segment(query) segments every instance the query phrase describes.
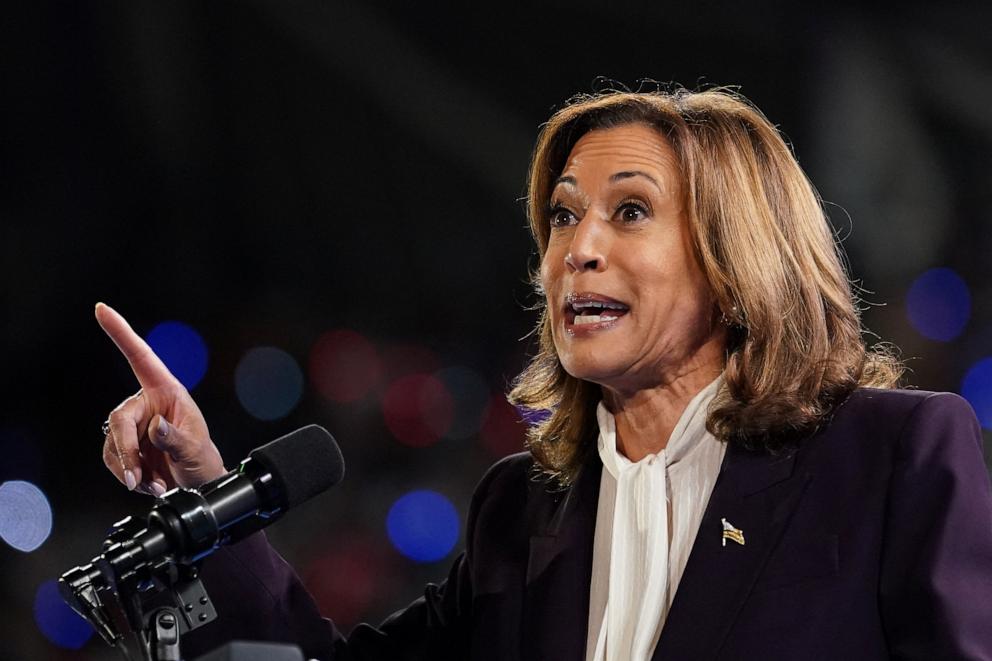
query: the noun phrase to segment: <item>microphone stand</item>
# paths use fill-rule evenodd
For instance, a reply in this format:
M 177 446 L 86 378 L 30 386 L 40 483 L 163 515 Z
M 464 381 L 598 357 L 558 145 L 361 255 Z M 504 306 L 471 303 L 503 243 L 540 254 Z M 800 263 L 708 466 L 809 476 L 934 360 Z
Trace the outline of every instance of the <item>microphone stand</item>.
M 216 610 L 199 576 L 200 558 L 164 554 L 151 560 L 132 541 L 147 529 L 142 521 L 129 517 L 116 523 L 103 545 L 103 552 L 89 564 L 67 571 L 58 581 L 63 599 L 90 623 L 108 644 L 119 651 L 126 661 L 132 661 L 127 642 L 139 650 L 143 661 L 182 661 L 180 642 L 182 636 L 217 619 Z M 199 659 L 265 659 L 269 661 L 302 661 L 303 657 L 298 647 L 283 643 L 228 643 Z M 164 496 L 170 498 L 175 492 Z
M 126 659 L 130 659 L 122 631 L 129 630 L 145 661 L 182 661 L 180 650 L 180 637 L 187 632 L 198 628 L 216 619 L 217 613 L 199 577 L 199 561 L 178 562 L 172 553 L 149 559 L 139 558 L 144 550 L 130 541 L 148 528 L 144 523 L 130 516 L 116 523 L 103 545 L 103 552 L 89 564 L 67 571 L 59 580 L 60 591 L 68 604 L 90 622 L 108 644 L 121 650 Z
M 149 595 L 133 592 L 131 585 L 119 590 L 118 596 L 125 608 L 127 620 L 141 623 L 133 631 L 146 661 L 181 661 L 180 640 L 182 635 L 216 619 L 217 614 L 198 575 L 198 567 L 173 566 L 160 581 L 162 586 L 159 591 Z

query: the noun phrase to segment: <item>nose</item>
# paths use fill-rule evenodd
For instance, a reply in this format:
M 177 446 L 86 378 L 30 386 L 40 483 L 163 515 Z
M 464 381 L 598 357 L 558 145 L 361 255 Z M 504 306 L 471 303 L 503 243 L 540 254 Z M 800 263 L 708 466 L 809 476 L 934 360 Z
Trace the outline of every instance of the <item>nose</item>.
M 578 273 L 586 271 L 604 271 L 607 267 L 607 261 L 606 256 L 608 239 L 604 228 L 598 219 L 587 217 L 577 224 L 569 247 L 569 251 L 565 257 L 565 264 L 573 272 Z

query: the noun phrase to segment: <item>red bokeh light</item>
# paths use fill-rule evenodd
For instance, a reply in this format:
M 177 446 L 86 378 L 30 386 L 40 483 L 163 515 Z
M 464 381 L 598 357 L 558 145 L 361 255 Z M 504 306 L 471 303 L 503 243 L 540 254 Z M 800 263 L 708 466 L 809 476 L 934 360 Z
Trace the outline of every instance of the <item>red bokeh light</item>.
M 382 399 L 383 416 L 387 426 L 396 439 L 406 445 L 417 447 L 425 447 L 434 443 L 446 433 L 452 423 L 454 412 L 454 401 L 444 384 L 437 378 L 424 374 L 410 374 L 394 380 L 387 389 Z
M 332 619 L 339 628 L 345 631 L 366 618 L 377 597 L 389 583 L 388 573 L 390 568 L 380 544 L 375 544 L 361 535 L 341 535 L 333 544 L 325 544 L 320 547 L 332 549 L 313 559 L 307 566 L 303 576 L 304 583 L 316 603 L 321 614 Z
M 328 400 L 340 403 L 354 403 L 366 397 L 370 391 L 378 385 L 382 374 L 382 364 L 372 343 L 360 334 L 350 330 L 342 329 L 328 332 L 320 336 L 310 352 L 309 363 L 309 374 L 312 382 L 319 393 Z
M 414 344 L 395 344 L 383 348 L 381 354 L 384 376 L 386 381 L 391 381 L 403 376 L 414 374 L 431 374 L 440 368 L 441 361 L 435 352 L 425 346 Z
M 492 396 L 484 413 L 480 434 L 483 445 L 492 454 L 497 457 L 502 457 L 524 450 L 524 443 L 527 427 L 514 407 L 508 403 L 502 394 L 497 394 Z

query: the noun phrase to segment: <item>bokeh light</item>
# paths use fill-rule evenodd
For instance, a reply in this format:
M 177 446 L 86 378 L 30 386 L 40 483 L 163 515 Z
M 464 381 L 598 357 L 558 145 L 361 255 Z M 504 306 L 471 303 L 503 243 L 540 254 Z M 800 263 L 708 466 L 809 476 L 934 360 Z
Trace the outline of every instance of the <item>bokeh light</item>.
M 353 331 L 342 329 L 325 333 L 319 337 L 311 350 L 308 366 L 310 378 L 316 389 L 323 397 L 333 402 L 344 403 L 352 403 L 363 399 L 378 385 L 382 372 L 381 362 L 372 343 L 361 335 Z
M 11 480 L 0 485 L 0 537 L 13 548 L 23 552 L 30 552 L 35 550 L 47 540 L 52 531 L 52 511 L 47 498 L 40 488 L 29 482 L 18 480 Z
M 387 516 L 387 530 L 390 541 L 403 555 L 417 562 L 426 563 L 441 560 L 451 552 L 458 540 L 459 534 L 459 520 L 456 510 L 450 501 L 439 493 L 428 490 L 417 490 L 405 494 L 394 503 Z
M 987 430 L 992 430 L 992 356 L 978 361 L 968 370 L 963 380 L 961 388 L 961 395 L 967 399 L 972 406 L 982 427 Z
M 38 627 L 48 640 L 59 647 L 76 650 L 82 648 L 92 635 L 94 631 L 88 622 L 76 613 L 65 603 L 61 597 L 55 580 L 48 580 L 41 584 L 36 592 L 34 604 L 34 616 Z
M 401 376 L 412 374 L 430 374 L 440 369 L 440 360 L 436 353 L 424 346 L 416 344 L 398 344 L 387 346 L 380 352 L 384 378 L 390 382 Z
M 489 401 L 489 389 L 483 377 L 477 372 L 467 367 L 455 366 L 440 370 L 433 375 L 442 382 L 453 398 L 454 408 L 452 420 L 445 437 L 457 440 L 464 440 L 476 434 L 481 426 L 481 420 Z
M 323 543 L 316 541 L 311 548 L 325 550 L 308 563 L 303 575 L 304 582 L 322 615 L 331 619 L 341 630 L 347 630 L 365 619 L 376 598 L 388 585 L 390 578 L 390 568 L 381 544 L 368 539 L 358 532 L 349 531 Z
M 480 433 L 482 444 L 494 457 L 503 457 L 523 450 L 527 426 L 521 418 L 520 412 L 514 407 L 510 405 L 502 394 L 497 393 L 490 398 L 489 403 L 483 416 L 483 421 Z
M 547 420 L 551 415 L 552 411 L 545 409 L 531 409 L 519 406 L 515 406 L 518 415 L 523 422 L 528 426 L 535 426 Z
M 258 419 L 269 421 L 281 418 L 289 414 L 298 403 L 303 393 L 303 376 L 295 359 L 283 350 L 273 347 L 256 347 L 247 352 L 240 361 L 235 371 L 235 388 L 238 399 L 247 412 Z
M 188 390 L 192 390 L 201 381 L 207 370 L 208 352 L 204 340 L 190 325 L 176 321 L 166 321 L 156 325 L 148 334 L 145 340 L 170 370 Z
M 390 384 L 382 398 L 382 407 L 384 419 L 388 428 L 395 438 L 403 444 L 415 447 L 429 446 L 441 438 L 451 426 L 454 410 L 454 403 L 451 395 L 440 380 L 430 375 L 422 374 L 411 374 L 397 379 Z
M 971 297 L 967 286 L 961 277 L 950 268 L 934 268 L 923 273 L 913 282 L 908 291 L 906 301 L 906 312 L 911 325 L 923 336 L 936 341 L 950 341 L 956 338 L 964 329 L 970 317 L 971 309 Z

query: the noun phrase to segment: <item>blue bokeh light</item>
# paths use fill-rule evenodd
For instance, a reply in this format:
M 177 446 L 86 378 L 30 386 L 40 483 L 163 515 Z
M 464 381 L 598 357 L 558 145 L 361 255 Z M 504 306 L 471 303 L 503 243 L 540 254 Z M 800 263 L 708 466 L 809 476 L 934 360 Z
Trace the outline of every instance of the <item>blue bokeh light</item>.
M 458 540 L 459 534 L 459 517 L 452 503 L 441 494 L 428 490 L 417 490 L 405 494 L 394 503 L 387 516 L 387 530 L 390 541 L 403 555 L 417 562 L 426 563 L 441 560 L 451 552 Z
M 977 361 L 968 371 L 962 381 L 961 394 L 971 404 L 982 427 L 987 430 L 992 430 L 992 357 Z
M 971 298 L 967 285 L 956 272 L 948 268 L 934 268 L 923 273 L 913 282 L 907 293 L 906 308 L 908 318 L 913 327 L 921 334 L 929 339 L 946 342 L 955 339 L 964 329 L 970 317 L 971 309 Z
M 529 426 L 535 426 L 540 424 L 552 416 L 553 411 L 549 409 L 532 409 L 521 406 L 514 406 L 522 421 Z
M 192 390 L 201 381 L 207 370 L 208 356 L 206 344 L 200 335 L 189 325 L 176 321 L 165 321 L 155 326 L 148 334 L 146 340 L 154 351 L 170 370 L 188 390 Z
M 0 537 L 13 548 L 23 552 L 31 552 L 41 546 L 50 536 L 52 528 L 52 511 L 45 494 L 36 486 L 29 482 L 18 480 L 11 480 L 0 485 Z
M 301 370 L 295 359 L 283 350 L 273 347 L 259 347 L 249 350 L 238 364 L 235 373 L 235 388 L 238 399 L 248 413 L 261 420 L 274 420 L 284 417 L 298 404 L 303 392 L 304 378 Z
M 36 593 L 34 604 L 34 615 L 37 626 L 49 641 L 62 648 L 77 650 L 83 647 L 93 634 L 94 631 L 88 622 L 76 613 L 62 600 L 55 580 L 48 580 L 41 584 Z

